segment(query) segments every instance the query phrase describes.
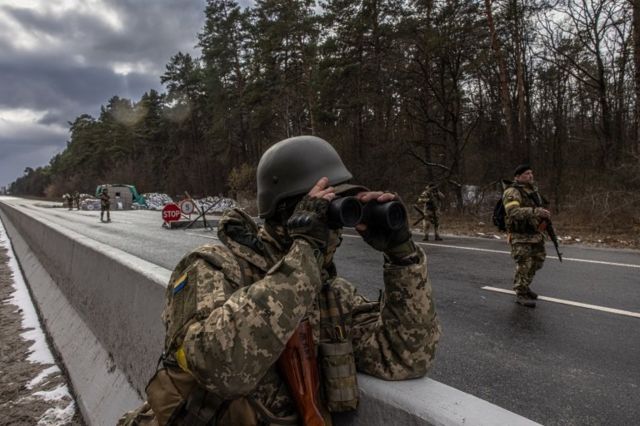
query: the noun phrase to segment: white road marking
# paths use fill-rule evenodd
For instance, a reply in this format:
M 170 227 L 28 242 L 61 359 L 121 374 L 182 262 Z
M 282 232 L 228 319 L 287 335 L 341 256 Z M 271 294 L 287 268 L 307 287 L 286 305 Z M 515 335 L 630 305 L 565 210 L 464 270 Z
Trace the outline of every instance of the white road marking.
M 572 301 L 563 299 L 559 299 L 550 297 L 542 296 L 538 296 L 538 300 L 543 300 L 562 304 L 580 307 L 595 310 L 626 316 L 640 318 L 640 313 L 595 305 Z M 508 294 L 515 295 L 514 291 L 505 289 L 487 286 L 485 286 L 481 289 L 492 291 Z
M 428 246 L 450 248 L 464 250 L 476 251 L 503 254 L 510 254 L 510 251 L 479 248 L 473 247 L 467 247 L 443 244 L 435 243 L 416 242 L 416 244 Z M 563 261 L 572 261 L 586 263 L 599 264 L 611 266 L 616 266 L 640 269 L 640 264 L 632 264 L 612 262 L 584 259 L 563 257 Z M 344 237 L 359 238 L 361 237 L 355 235 L 343 234 Z M 546 258 L 559 260 L 557 256 L 548 256 Z
M 212 239 L 219 240 L 217 237 L 205 235 L 193 233 L 185 231 L 184 232 L 184 233 L 189 235 L 206 238 Z
M 434 243 L 416 242 L 416 244 L 439 247 L 452 248 L 466 250 L 486 252 L 495 253 L 506 254 L 510 254 L 510 251 L 500 250 L 487 249 L 471 247 L 464 247 L 451 245 Z

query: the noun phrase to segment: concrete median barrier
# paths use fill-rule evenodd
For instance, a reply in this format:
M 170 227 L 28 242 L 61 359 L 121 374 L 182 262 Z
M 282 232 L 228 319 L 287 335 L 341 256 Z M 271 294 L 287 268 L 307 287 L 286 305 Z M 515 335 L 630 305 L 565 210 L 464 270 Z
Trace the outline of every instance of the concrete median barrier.
M 164 335 L 160 315 L 170 271 L 67 229 L 61 230 L 47 224 L 44 217 L 35 210 L 0 202 L 0 213 L 47 331 L 67 370 L 78 399 L 79 407 L 89 425 L 113 425 L 121 414 L 141 403 L 147 381 L 154 372 L 162 348 Z M 483 400 L 427 378 L 400 382 L 387 382 L 360 374 L 361 406 L 357 413 L 337 416 L 336 425 L 526 425 L 535 423 Z

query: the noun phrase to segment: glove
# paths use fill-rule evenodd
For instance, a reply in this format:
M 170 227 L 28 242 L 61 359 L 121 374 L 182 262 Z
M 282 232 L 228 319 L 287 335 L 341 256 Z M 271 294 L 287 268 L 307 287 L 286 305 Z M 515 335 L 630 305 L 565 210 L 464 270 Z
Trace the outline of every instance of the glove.
M 415 253 L 416 248 L 411 239 L 411 234 L 409 231 L 408 221 L 405 216 L 404 222 L 400 228 L 393 230 L 386 226 L 384 220 L 376 220 L 372 216 L 373 208 L 378 201 L 373 200 L 364 205 L 363 212 L 363 221 L 367 226 L 364 231 L 358 231 L 364 240 L 375 249 L 386 253 L 392 258 L 400 258 L 408 256 Z
M 322 198 L 312 198 L 307 195 L 298 203 L 292 215 L 287 222 L 287 229 L 289 234 L 292 239 L 300 238 L 306 240 L 316 248 L 324 252 L 327 246 L 329 236 L 328 217 L 328 210 L 330 202 Z

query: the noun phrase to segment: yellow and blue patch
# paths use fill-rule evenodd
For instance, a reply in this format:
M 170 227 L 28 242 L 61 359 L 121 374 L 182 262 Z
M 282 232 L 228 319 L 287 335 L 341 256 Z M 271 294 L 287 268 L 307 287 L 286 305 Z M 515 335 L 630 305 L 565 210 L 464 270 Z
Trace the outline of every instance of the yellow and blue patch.
M 185 288 L 184 287 L 188 284 L 188 275 L 189 274 L 185 273 L 176 280 L 173 285 L 173 295 L 175 295 Z

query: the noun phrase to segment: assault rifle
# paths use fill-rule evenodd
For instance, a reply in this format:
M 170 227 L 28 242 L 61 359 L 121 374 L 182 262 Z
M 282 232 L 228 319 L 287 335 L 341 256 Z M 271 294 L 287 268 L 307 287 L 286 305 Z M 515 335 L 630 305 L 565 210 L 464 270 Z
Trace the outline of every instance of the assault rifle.
M 420 215 L 420 216 L 412 225 L 412 226 L 416 226 L 417 225 L 423 220 L 426 218 L 426 215 L 424 211 L 415 205 L 413 205 L 413 207 Z
M 300 323 L 288 342 L 278 361 L 278 365 L 287 382 L 301 417 L 305 426 L 331 426 L 331 418 L 320 400 L 320 387 L 319 376 L 315 345 L 313 339 L 311 326 L 307 318 Z
M 559 244 L 557 235 L 550 219 L 543 219 L 540 224 L 538 228 L 540 232 L 546 232 L 550 238 L 553 243 L 560 262 L 562 262 L 562 254 L 559 250 Z M 537 191 L 530 195 L 530 197 L 539 208 L 546 204 L 540 194 Z
M 553 243 L 560 262 L 562 262 L 562 254 L 559 249 L 559 244 L 558 237 L 556 233 L 552 224 L 551 220 L 545 218 L 540 224 L 538 229 L 542 232 L 546 232 L 550 238 Z

